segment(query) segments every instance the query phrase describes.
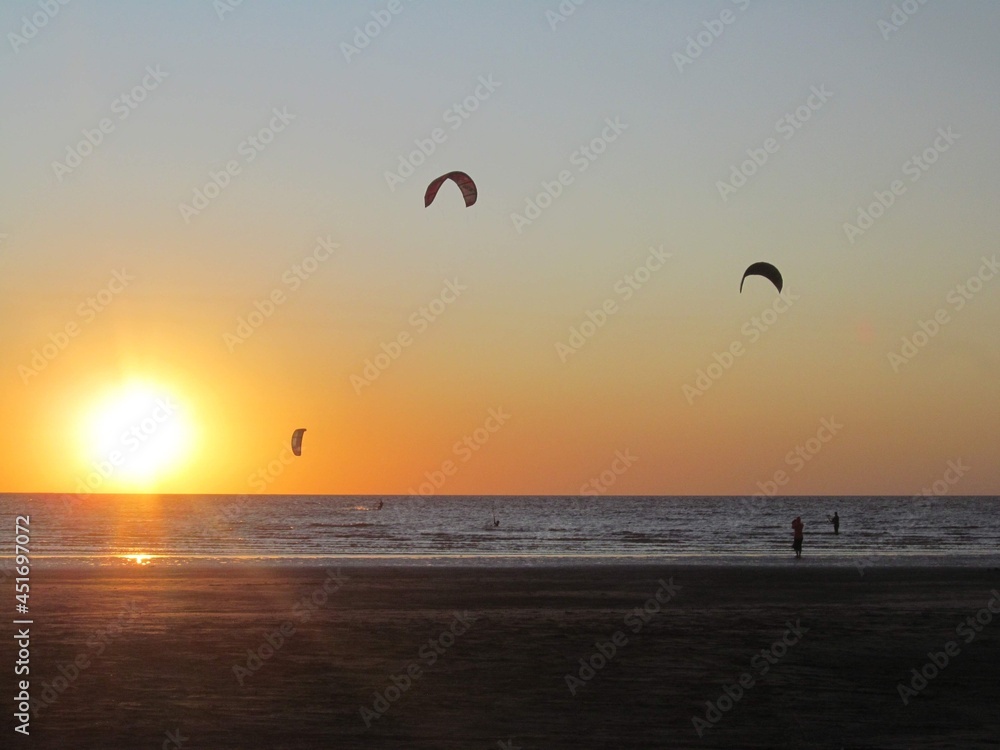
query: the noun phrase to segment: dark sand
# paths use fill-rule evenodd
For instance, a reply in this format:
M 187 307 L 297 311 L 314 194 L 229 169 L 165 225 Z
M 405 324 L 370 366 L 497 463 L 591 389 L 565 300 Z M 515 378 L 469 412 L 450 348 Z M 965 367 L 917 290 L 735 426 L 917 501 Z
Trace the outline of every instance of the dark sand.
M 132 567 L 98 571 L 37 570 L 32 581 L 32 691 L 34 700 L 79 654 L 88 664 L 57 699 L 32 719 L 30 739 L 16 734 L 8 707 L 2 748 L 171 748 L 166 733 L 179 729 L 183 748 L 499 748 L 582 748 L 961 748 L 1000 747 L 1000 615 L 966 644 L 955 626 L 984 607 L 1000 584 L 998 570 L 890 569 L 819 568 L 805 565 L 784 568 L 620 567 L 509 569 L 343 568 L 344 584 L 304 623 L 295 602 L 323 589 L 324 570 L 251 567 L 180 570 Z M 921 694 L 904 707 L 896 686 L 952 639 L 961 650 Z M 699 739 L 691 721 L 747 671 L 756 684 Z M 602 669 L 572 695 L 564 679 L 619 630 L 628 640 Z M 239 686 L 233 668 L 284 623 L 295 632 Z M 359 713 L 412 665 L 421 673 L 369 729 Z M 671 579 L 681 590 L 636 632 L 627 615 L 656 594 L 660 579 Z M 761 677 L 758 655 L 798 620 L 809 630 Z M 447 633 L 457 611 L 479 618 L 430 664 L 428 641 Z M 9 635 L 2 648 L 4 692 L 11 707 L 13 651 Z

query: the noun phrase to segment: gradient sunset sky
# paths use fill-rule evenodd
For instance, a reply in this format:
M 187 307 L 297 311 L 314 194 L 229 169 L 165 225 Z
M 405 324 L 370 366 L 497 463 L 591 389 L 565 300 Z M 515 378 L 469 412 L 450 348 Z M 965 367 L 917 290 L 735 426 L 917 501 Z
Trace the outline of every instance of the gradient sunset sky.
M 325 493 L 407 493 L 452 463 L 438 491 L 445 494 L 574 494 L 609 470 L 608 494 L 753 494 L 783 470 L 782 494 L 914 494 L 965 467 L 949 494 L 998 494 L 1000 274 L 990 266 L 1000 249 L 1000 3 L 934 0 L 894 12 L 892 2 L 721 0 L 710 2 L 280 2 L 72 0 L 49 18 L 41 3 L 18 0 L 0 6 L 0 359 L 0 492 L 74 492 L 105 458 L 93 424 L 134 388 L 149 402 L 127 417 L 141 423 L 159 396 L 171 409 L 142 442 L 172 441 L 176 452 L 150 473 L 115 471 L 90 486 L 98 491 Z M 424 209 L 425 185 L 450 169 L 467 171 L 479 184 L 479 202 L 468 209 L 451 183 Z M 789 306 L 762 277 L 739 281 L 748 264 L 764 260 L 782 269 Z M 371 381 L 364 371 L 403 332 L 411 342 Z M 230 165 L 235 175 L 204 204 L 194 196 Z M 288 439 L 296 427 L 307 427 L 302 457 L 288 457 Z M 251 316 L 276 289 L 283 296 L 268 318 Z M 735 345 L 741 353 L 726 369 L 715 358 Z M 261 324 L 243 338 L 238 324 L 249 317 Z M 613 302 L 599 329 L 587 321 Z

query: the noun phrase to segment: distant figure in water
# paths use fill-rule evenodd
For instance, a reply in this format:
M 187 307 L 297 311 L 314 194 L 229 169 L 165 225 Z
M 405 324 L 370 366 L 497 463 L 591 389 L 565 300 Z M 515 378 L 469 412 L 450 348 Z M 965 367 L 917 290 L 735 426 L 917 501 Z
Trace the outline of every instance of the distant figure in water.
M 496 515 L 495 508 L 494 508 L 492 512 L 493 518 L 493 524 L 494 528 L 498 527 L 500 524 L 500 522 Z
M 804 523 L 802 522 L 800 517 L 797 517 L 793 520 L 792 525 L 794 532 L 793 544 L 792 547 L 796 554 L 796 558 L 800 558 L 802 548 Z
M 836 511 L 832 517 L 828 516 L 829 520 L 833 525 L 834 529 L 834 534 L 839 534 L 839 527 L 840 521 L 838 513 Z
M 376 510 L 380 510 L 382 509 L 384 504 L 383 500 L 380 499 L 376 507 Z

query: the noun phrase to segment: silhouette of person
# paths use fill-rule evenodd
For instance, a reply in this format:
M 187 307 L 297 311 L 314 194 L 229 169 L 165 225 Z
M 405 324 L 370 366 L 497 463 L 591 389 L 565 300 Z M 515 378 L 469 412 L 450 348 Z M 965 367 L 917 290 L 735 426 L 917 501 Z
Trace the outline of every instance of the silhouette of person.
M 381 510 L 383 507 L 384 502 L 380 499 L 377 505 L 376 510 Z
M 839 529 L 840 521 L 838 513 L 836 511 L 832 517 L 828 517 L 834 528 L 834 534 L 839 534 Z
M 796 554 L 796 558 L 800 558 L 802 548 L 804 523 L 802 522 L 800 517 L 796 517 L 792 522 L 792 526 L 794 531 L 793 544 L 793 549 Z

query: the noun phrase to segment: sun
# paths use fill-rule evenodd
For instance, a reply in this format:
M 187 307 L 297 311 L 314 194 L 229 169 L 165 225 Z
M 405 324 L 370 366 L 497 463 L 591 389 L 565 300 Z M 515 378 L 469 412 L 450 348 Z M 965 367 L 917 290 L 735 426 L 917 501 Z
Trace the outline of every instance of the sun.
M 92 492 L 149 490 L 178 473 L 192 454 L 194 434 L 186 411 L 169 389 L 146 382 L 132 382 L 108 392 L 98 399 L 84 419 L 82 434 L 84 452 L 89 469 L 85 483 Z

